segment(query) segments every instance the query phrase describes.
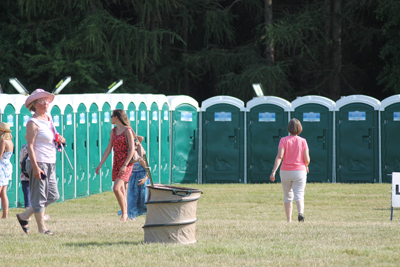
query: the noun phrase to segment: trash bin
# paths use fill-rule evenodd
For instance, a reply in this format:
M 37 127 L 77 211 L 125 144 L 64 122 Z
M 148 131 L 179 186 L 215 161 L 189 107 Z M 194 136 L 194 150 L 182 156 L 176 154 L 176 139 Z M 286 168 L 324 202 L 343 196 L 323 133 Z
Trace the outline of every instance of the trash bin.
M 201 190 L 188 188 L 155 184 L 154 187 L 150 185 L 148 187 L 147 214 L 145 224 L 143 227 L 144 231 L 144 241 L 147 243 L 174 243 L 189 244 L 196 243 L 195 230 L 197 219 L 196 215 L 197 209 L 197 200 L 200 199 L 202 193 Z

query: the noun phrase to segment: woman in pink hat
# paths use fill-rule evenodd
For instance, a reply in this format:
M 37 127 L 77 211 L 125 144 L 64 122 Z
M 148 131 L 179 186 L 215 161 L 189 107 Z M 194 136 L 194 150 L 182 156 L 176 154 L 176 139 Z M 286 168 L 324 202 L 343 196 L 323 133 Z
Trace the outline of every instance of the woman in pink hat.
M 1 122 L 0 125 L 0 195 L 2 206 L 3 212 L 2 219 L 6 219 L 8 216 L 8 209 L 9 203 L 7 195 L 7 187 L 9 182 L 12 178 L 12 165 L 10 161 L 13 152 L 14 146 L 12 141 L 12 137 L 10 127 L 7 123 Z
M 47 113 L 50 104 L 54 99 L 54 95 L 47 92 L 42 89 L 37 89 L 25 100 L 25 107 L 34 112 L 33 116 L 28 121 L 26 127 L 26 137 L 29 159 L 26 164 L 26 169 L 30 178 L 30 182 L 31 208 L 27 208 L 23 213 L 17 214 L 17 218 L 24 232 L 29 234 L 28 220 L 33 213 L 37 223 L 39 233 L 54 235 L 51 231 L 46 228 L 45 221 L 45 207 L 58 200 L 59 195 L 56 178 L 55 164 L 56 162 L 56 147 L 61 143 L 65 143 L 65 138 L 58 134 L 53 124 L 51 117 Z

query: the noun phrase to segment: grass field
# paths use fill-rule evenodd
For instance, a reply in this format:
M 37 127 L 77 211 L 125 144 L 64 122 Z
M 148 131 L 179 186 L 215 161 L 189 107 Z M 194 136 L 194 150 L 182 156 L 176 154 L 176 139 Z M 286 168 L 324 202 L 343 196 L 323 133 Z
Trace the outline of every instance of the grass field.
M 145 244 L 143 228 L 145 217 L 140 217 L 135 221 L 121 223 L 117 215 L 118 205 L 113 193 L 109 192 L 85 198 L 77 199 L 51 205 L 46 211 L 52 216 L 47 225 L 57 236 L 38 235 L 34 218 L 30 224 L 31 234 L 27 235 L 23 233 L 15 217 L 23 209 L 11 209 L 8 219 L 0 220 L 0 266 L 219 266 L 396 266 L 400 265 L 400 210 L 394 210 L 394 220 L 390 222 L 391 184 L 307 184 L 305 204 L 305 223 L 287 223 L 284 214 L 282 190 L 280 184 L 259 184 L 255 185 L 227 184 L 225 185 L 178 185 L 200 189 L 204 193 L 198 203 L 196 233 L 197 243 L 191 245 L 169 244 Z M 294 218 L 297 219 L 297 212 L 294 204 Z

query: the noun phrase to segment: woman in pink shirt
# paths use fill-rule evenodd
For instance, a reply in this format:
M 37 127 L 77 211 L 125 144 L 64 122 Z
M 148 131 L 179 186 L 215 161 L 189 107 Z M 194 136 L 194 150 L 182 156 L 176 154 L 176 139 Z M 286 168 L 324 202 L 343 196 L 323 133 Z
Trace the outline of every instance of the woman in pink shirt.
M 304 222 L 304 192 L 306 183 L 307 175 L 309 171 L 308 166 L 310 162 L 309 151 L 307 143 L 305 139 L 298 136 L 302 131 L 302 127 L 300 121 L 295 118 L 289 121 L 287 129 L 290 135 L 282 138 L 279 143 L 278 152 L 270 178 L 273 183 L 275 180 L 275 174 L 282 161 L 282 165 L 280 171 L 281 182 L 284 193 L 284 203 L 287 221 L 291 223 L 292 209 L 292 201 L 295 200 L 299 214 L 298 217 L 299 222 Z

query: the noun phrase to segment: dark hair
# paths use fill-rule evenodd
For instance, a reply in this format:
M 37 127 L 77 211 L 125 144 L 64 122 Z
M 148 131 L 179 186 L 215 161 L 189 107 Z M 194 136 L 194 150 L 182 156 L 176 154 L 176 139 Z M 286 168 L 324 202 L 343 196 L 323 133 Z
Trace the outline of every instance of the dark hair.
M 302 126 L 299 120 L 295 118 L 294 118 L 290 120 L 287 127 L 288 132 L 293 135 L 299 135 L 302 131 Z
M 125 111 L 121 109 L 117 109 L 113 111 L 112 116 L 116 117 L 120 120 L 123 125 L 128 126 L 130 127 L 130 123 L 128 119 L 127 115 Z

